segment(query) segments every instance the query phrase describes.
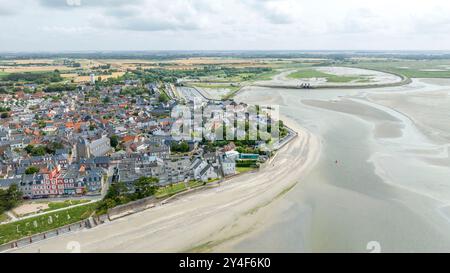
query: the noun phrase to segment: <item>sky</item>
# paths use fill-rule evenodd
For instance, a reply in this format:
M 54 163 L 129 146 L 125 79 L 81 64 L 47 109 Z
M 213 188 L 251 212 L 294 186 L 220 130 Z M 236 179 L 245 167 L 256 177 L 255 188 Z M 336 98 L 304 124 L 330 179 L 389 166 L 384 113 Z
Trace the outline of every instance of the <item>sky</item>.
M 0 0 L 0 51 L 16 52 L 23 51 L 41 51 L 138 50 L 338 50 L 450 50 L 450 0 L 408 0 L 378 0 L 374 1 L 356 0 L 169 0 Z

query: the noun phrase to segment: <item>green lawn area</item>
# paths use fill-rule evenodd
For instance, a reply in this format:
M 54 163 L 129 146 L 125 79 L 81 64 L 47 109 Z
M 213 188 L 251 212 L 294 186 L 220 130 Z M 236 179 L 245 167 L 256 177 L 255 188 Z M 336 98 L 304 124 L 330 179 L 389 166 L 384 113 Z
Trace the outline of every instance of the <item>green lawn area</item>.
M 179 183 L 173 184 L 168 186 L 159 188 L 155 194 L 156 199 L 157 198 L 162 198 L 169 197 L 173 195 L 184 191 L 188 189 L 183 181 Z M 203 186 L 207 184 L 202 181 L 195 180 L 191 180 L 187 182 L 189 188 L 194 188 Z M 207 182 L 207 183 L 211 183 L 220 179 L 212 179 L 208 181 Z
M 255 170 L 258 168 L 250 167 L 236 167 L 237 174 L 238 173 L 243 173 Z
M 91 204 L 85 205 L 57 212 L 50 213 L 6 224 L 0 225 L 0 244 L 2 244 L 18 239 L 60 227 L 86 219 L 93 213 L 97 205 L 95 202 Z
M 214 179 L 208 180 L 207 183 L 212 183 L 217 181 L 221 179 L 220 178 L 216 178 Z
M 191 188 L 195 188 L 201 186 L 205 185 L 204 184 L 204 182 L 195 180 L 192 180 L 188 182 L 189 187 Z
M 10 218 L 5 214 L 0 214 L 0 222 L 2 222 L 7 220 Z
M 399 74 L 403 75 L 410 78 L 450 78 L 450 60 L 389 60 L 385 61 L 377 61 L 359 62 L 351 66 L 363 68 L 372 69 Z
M 344 83 L 349 82 L 360 79 L 362 78 L 358 76 L 340 76 L 326 73 L 313 69 L 301 69 L 303 70 L 298 70 L 288 75 L 288 78 L 295 79 L 299 79 L 320 78 L 325 78 L 327 82 L 340 83 Z
M 186 190 L 186 186 L 184 182 L 180 182 L 182 183 L 178 183 L 174 184 L 164 187 L 159 188 L 155 194 L 156 199 L 157 198 L 161 198 L 168 197 L 175 194 L 183 191 Z
M 86 203 L 91 201 L 89 200 L 64 200 L 66 201 L 58 202 L 52 202 L 47 205 L 50 207 L 44 210 L 46 212 L 68 207 L 71 206 Z

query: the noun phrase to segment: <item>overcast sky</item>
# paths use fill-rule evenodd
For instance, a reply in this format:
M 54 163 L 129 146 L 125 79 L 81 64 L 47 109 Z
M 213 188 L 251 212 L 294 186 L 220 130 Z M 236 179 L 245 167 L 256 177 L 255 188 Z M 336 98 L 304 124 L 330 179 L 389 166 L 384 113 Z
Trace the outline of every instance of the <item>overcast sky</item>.
M 0 51 L 58 51 L 101 50 L 266 50 L 287 49 L 293 50 L 348 49 L 375 50 L 391 49 L 396 50 L 406 49 L 413 50 L 427 49 L 450 50 L 450 2 L 446 0 L 404 0 L 378 0 L 374 1 L 354 0 L 173 0 L 0 0 Z

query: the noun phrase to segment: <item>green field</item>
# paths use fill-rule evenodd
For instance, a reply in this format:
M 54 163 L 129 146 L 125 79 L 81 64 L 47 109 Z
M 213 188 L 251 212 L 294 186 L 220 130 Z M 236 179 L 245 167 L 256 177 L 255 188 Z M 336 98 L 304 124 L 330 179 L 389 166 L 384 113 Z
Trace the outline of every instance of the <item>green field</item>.
M 168 186 L 159 188 L 155 194 L 156 199 L 157 198 L 162 198 L 169 197 L 173 195 L 187 190 L 186 184 L 183 182 L 179 182 L 181 183 L 176 183 Z M 189 188 L 195 188 L 203 186 L 206 184 L 205 182 L 196 180 L 191 180 L 187 182 Z M 220 179 L 212 179 L 207 182 L 207 183 L 211 183 L 216 181 Z
M 255 170 L 259 169 L 258 168 L 250 167 L 236 167 L 237 174 L 238 173 L 243 173 Z
M 155 197 L 160 198 L 168 197 L 175 194 L 183 191 L 187 189 L 185 183 L 183 182 L 179 183 L 178 183 L 170 185 L 165 187 L 159 188 L 155 194 Z
M 7 220 L 10 218 L 5 214 L 0 214 L 0 222 L 2 222 Z
M 450 78 L 450 60 L 388 60 L 384 61 L 376 61 L 358 62 L 350 66 L 371 69 L 393 73 L 403 75 L 409 78 Z M 431 70 L 443 70 L 441 71 L 429 71 Z
M 93 213 L 97 205 L 98 204 L 94 203 L 56 212 L 55 212 L 18 221 L 1 225 L 0 226 L 0 244 L 2 244 L 18 239 L 40 233 L 47 231 L 70 224 L 86 219 Z
M 364 79 L 358 76 L 340 76 L 326 73 L 313 69 L 301 69 L 303 70 L 298 70 L 288 75 L 288 78 L 295 79 L 299 79 L 320 78 L 324 78 L 328 81 L 326 82 L 341 83 L 345 83 L 350 82 L 355 80 L 359 80 Z
M 64 208 L 71 206 L 72 206 L 85 203 L 90 202 L 90 200 L 64 200 L 66 201 L 58 202 L 52 202 L 47 205 L 50 207 L 42 211 L 45 211 L 43 212 L 51 211 Z
M 272 70 L 272 71 L 259 74 L 255 76 L 252 80 L 253 81 L 266 81 L 270 80 L 276 75 L 280 73 L 280 72 L 276 70 Z
M 9 74 L 10 73 L 0 71 L 0 78 L 1 78 Z

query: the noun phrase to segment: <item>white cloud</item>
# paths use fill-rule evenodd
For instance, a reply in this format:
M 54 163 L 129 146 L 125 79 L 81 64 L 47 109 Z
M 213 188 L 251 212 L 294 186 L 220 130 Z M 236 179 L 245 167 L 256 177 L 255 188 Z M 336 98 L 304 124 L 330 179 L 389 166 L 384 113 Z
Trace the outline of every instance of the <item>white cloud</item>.
M 139 1 L 121 7 L 113 6 L 104 8 L 102 13 L 93 16 L 92 19 L 93 26 L 142 31 L 186 30 L 193 30 L 202 28 L 206 18 L 200 14 L 199 5 L 192 5 L 187 1 L 172 1 L 170 5 L 165 2 L 151 0 L 142 3 Z
M 357 0 L 213 0 L 128 0 L 24 0 L 18 1 L 0 0 L 0 50 L 80 49 L 89 46 L 93 49 L 327 49 L 417 49 L 427 47 L 431 49 L 450 49 L 450 38 L 447 34 L 450 30 L 450 2 L 443 0 L 416 1 L 396 0 L 361 1 Z M 72 3 L 80 1 L 80 5 L 67 5 L 68 1 Z M 440 38 L 436 42 L 430 41 L 436 37 Z M 87 34 L 91 40 L 86 41 Z
M 259 10 L 261 16 L 265 18 L 270 22 L 276 24 L 287 24 L 294 23 L 302 17 L 303 13 L 302 3 L 301 1 L 289 0 L 254 0 L 249 2 L 251 7 Z

